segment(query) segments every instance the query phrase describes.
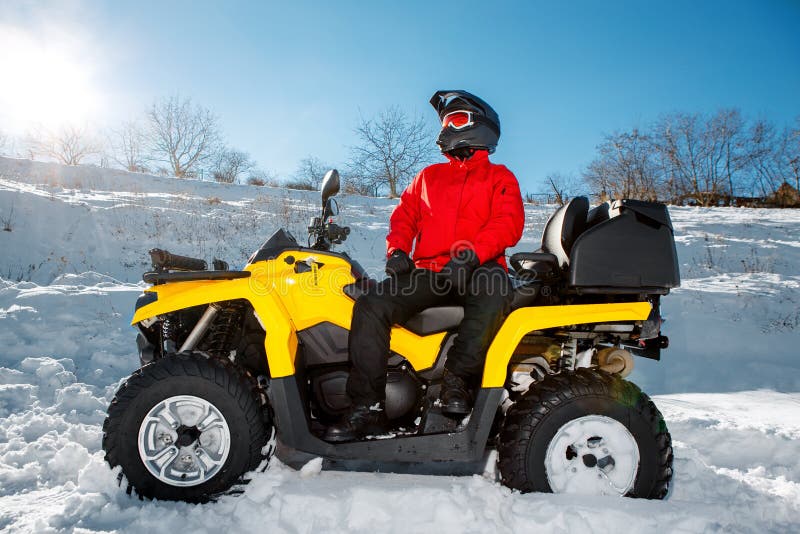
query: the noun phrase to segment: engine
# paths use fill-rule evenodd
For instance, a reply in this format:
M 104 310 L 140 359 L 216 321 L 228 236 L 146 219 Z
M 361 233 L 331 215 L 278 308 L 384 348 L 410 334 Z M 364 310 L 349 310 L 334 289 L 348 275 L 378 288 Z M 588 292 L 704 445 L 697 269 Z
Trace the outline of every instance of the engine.
M 310 372 L 310 381 L 311 393 L 315 401 L 314 405 L 321 413 L 316 414 L 322 419 L 331 420 L 347 411 L 350 405 L 350 400 L 346 393 L 346 383 L 350 372 L 344 368 L 338 368 L 334 370 L 327 369 L 320 372 Z M 414 414 L 421 397 L 422 387 L 418 380 L 408 371 L 402 367 L 389 368 L 387 377 L 385 410 L 389 419 L 395 420 Z

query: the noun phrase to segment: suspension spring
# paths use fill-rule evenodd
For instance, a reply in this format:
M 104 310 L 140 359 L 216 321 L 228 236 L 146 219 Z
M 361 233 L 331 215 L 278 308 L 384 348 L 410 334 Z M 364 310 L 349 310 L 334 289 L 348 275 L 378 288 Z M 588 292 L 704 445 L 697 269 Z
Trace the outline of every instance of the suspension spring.
M 229 302 L 218 313 L 205 336 L 201 345 L 202 349 L 218 357 L 229 357 L 233 346 L 233 341 L 239 333 L 242 322 L 243 305 L 238 302 Z
M 161 329 L 163 354 L 173 353 L 177 351 L 178 335 L 177 329 L 179 328 L 175 323 L 177 319 L 170 314 L 162 322 Z
M 562 344 L 561 355 L 559 362 L 559 369 L 562 371 L 571 370 L 575 370 L 575 358 L 577 354 L 577 339 L 572 338 Z

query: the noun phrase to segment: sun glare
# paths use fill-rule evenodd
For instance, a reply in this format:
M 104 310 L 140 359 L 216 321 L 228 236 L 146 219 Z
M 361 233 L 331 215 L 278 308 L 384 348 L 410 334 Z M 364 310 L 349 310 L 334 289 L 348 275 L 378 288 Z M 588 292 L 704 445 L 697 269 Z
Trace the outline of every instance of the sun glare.
M 40 125 L 46 128 L 57 128 L 67 123 L 78 124 L 88 121 L 96 111 L 98 96 L 91 83 L 91 69 L 81 57 L 73 44 L 66 39 L 61 43 L 39 41 L 32 36 L 15 28 L 0 26 L 0 117 L 8 129 L 25 129 Z

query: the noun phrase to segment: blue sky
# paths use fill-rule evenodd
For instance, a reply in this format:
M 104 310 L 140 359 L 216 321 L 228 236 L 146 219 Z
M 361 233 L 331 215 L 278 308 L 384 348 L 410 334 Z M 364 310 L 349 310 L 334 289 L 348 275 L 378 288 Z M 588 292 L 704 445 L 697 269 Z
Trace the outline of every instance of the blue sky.
M 358 115 L 370 116 L 388 105 L 397 104 L 410 113 L 422 113 L 435 128 L 436 116 L 426 101 L 436 89 L 464 88 L 479 95 L 497 108 L 504 132 L 494 159 L 515 171 L 524 189 L 536 191 L 547 172 L 579 173 L 592 158 L 603 133 L 645 124 L 667 111 L 711 112 L 722 107 L 739 107 L 747 116 L 768 118 L 783 126 L 800 114 L 800 2 L 789 0 L 706 2 L 591 2 L 254 2 L 146 1 L 95 2 L 11 2 L 0 7 L 0 30 L 13 28 L 74 55 L 88 73 L 84 85 L 93 96 L 88 120 L 106 125 L 138 114 L 155 97 L 179 92 L 216 111 L 231 144 L 251 152 L 262 167 L 287 175 L 302 157 L 313 154 L 337 166 L 346 161 Z

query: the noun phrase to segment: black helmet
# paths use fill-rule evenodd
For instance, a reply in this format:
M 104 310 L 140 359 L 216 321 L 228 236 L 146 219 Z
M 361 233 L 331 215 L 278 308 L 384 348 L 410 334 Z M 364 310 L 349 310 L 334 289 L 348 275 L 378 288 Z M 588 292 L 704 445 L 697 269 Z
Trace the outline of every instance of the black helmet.
M 460 127 L 455 127 L 448 125 L 443 126 L 436 142 L 444 154 L 455 149 L 462 148 L 485 149 L 490 153 L 494 153 L 500 134 L 500 122 L 497 114 L 490 105 L 478 97 L 462 90 L 443 90 L 435 93 L 429 102 L 436 110 L 443 125 L 446 116 L 457 111 L 468 111 L 470 120 Z

